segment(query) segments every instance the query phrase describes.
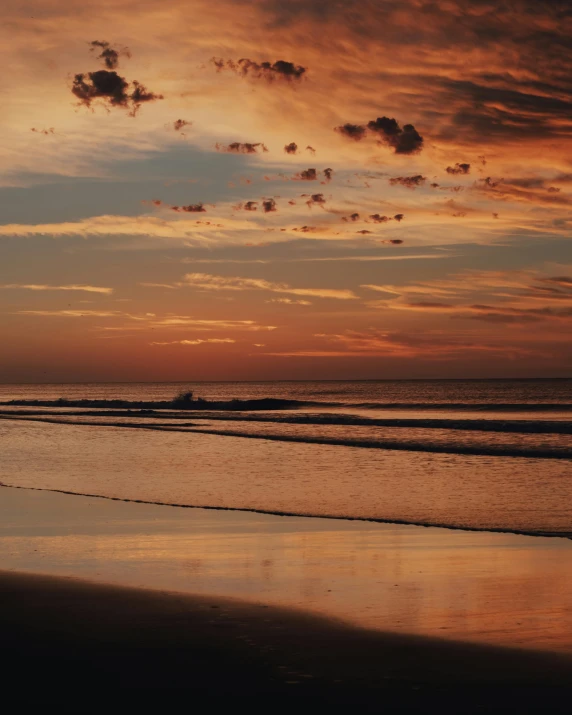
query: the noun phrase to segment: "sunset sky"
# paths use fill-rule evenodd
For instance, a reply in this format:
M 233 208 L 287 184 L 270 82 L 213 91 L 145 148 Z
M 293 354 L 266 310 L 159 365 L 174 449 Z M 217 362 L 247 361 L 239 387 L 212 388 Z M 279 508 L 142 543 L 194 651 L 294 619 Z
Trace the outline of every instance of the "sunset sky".
M 3 7 L 0 218 L 0 382 L 471 377 L 555 377 L 572 375 L 572 77 L 570 63 L 572 8 L 567 0 L 540 3 L 529 0 L 361 0 L 163 0 L 7 1 Z

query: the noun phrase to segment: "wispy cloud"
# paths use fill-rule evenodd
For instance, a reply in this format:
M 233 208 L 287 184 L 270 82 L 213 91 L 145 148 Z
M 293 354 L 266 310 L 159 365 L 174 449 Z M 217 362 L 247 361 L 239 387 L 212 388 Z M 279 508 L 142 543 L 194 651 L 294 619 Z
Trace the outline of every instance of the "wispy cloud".
M 440 260 L 459 256 L 461 254 L 455 253 L 400 254 L 391 255 L 355 255 L 302 257 L 267 259 L 230 259 L 211 258 L 185 259 L 184 262 L 195 264 L 260 264 L 283 263 L 318 262 L 339 262 L 354 261 L 358 262 L 385 261 L 417 260 L 436 259 Z M 176 287 L 172 285 L 156 284 L 143 284 L 141 285 L 157 286 L 171 288 Z
M 210 290 L 231 290 L 235 291 L 256 290 L 261 290 L 298 295 L 347 300 L 358 298 L 352 291 L 344 289 L 310 288 L 296 288 L 284 283 L 273 283 L 264 279 L 236 277 L 230 277 L 201 273 L 189 273 L 184 276 L 184 283 L 189 286 Z
M 379 285 L 365 284 L 361 287 L 385 294 L 385 300 L 370 302 L 369 306 L 424 313 L 450 314 L 454 318 L 466 318 L 493 323 L 515 323 L 538 322 L 544 320 L 566 320 L 572 318 L 572 277 L 567 275 L 553 276 L 540 275 L 535 270 L 521 271 L 469 271 L 444 279 L 419 282 L 400 286 L 391 284 Z
M 70 285 L 54 285 L 32 284 L 5 284 L 0 285 L 0 289 L 12 289 L 38 291 L 79 291 L 104 294 L 109 294 L 113 293 L 113 289 L 108 287 L 104 287 L 85 285 L 78 285 L 74 284 Z
M 124 317 L 125 314 L 115 311 L 78 310 L 68 309 L 70 310 L 25 310 L 17 311 L 17 315 L 25 315 L 49 317 L 81 318 L 86 317 L 107 318 Z
M 45 310 L 39 309 L 37 310 L 20 310 L 15 313 L 19 315 L 60 318 L 108 318 L 128 321 L 127 324 L 110 326 L 106 325 L 99 327 L 104 331 L 145 331 L 151 329 L 160 329 L 187 328 L 197 331 L 227 330 L 246 331 L 270 331 L 277 330 L 276 326 L 264 325 L 252 320 L 222 319 L 206 319 L 190 316 L 170 314 L 158 317 L 155 313 L 133 314 L 121 311 L 85 310 L 77 309 Z
M 527 345 L 510 345 L 472 338 L 446 336 L 440 331 L 430 331 L 413 333 L 405 331 L 386 331 L 370 329 L 361 331 L 351 330 L 336 334 L 317 334 L 313 337 L 326 342 L 326 347 L 318 347 L 293 351 L 268 352 L 264 354 L 286 357 L 376 357 L 423 358 L 430 361 L 457 358 L 474 354 L 494 354 L 514 358 L 532 353 Z
M 233 339 L 227 338 L 211 338 L 207 339 L 195 339 L 193 340 L 185 339 L 173 341 L 168 341 L 164 342 L 156 341 L 149 343 L 152 345 L 164 346 L 173 345 L 194 346 L 204 344 L 227 344 L 237 342 Z
M 272 331 L 276 329 L 276 326 L 262 325 L 252 320 L 231 320 L 201 319 L 185 316 L 168 316 L 163 318 L 152 320 L 152 327 L 162 328 L 181 327 L 186 326 L 200 330 L 229 329 L 251 331 Z
M 281 298 L 277 298 L 266 301 L 266 303 L 273 303 L 289 305 L 302 305 L 307 306 L 312 305 L 311 301 L 300 299 Z

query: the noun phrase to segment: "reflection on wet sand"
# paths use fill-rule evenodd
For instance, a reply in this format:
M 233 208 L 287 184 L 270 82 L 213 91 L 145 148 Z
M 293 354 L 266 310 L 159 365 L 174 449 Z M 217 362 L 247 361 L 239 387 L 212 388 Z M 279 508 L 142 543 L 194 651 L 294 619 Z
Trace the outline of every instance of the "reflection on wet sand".
M 105 582 L 230 597 L 307 609 L 379 630 L 521 647 L 572 652 L 572 613 L 569 606 L 572 589 L 572 542 L 566 539 L 452 531 L 443 529 L 213 511 L 144 505 L 7 488 L 1 490 L 0 517 L 0 568 L 80 577 Z

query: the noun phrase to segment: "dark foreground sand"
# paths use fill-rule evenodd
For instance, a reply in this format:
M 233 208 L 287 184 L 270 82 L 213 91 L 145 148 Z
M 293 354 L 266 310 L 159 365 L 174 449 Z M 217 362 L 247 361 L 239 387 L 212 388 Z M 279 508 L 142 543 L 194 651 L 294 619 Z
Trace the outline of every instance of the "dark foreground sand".
M 370 631 L 302 612 L 218 599 L 94 584 L 82 581 L 0 571 L 0 628 L 3 655 L 2 698 L 9 713 L 56 707 L 58 712 L 215 712 L 243 707 L 255 712 L 322 711 L 398 712 L 437 709 L 447 712 L 568 712 L 572 689 L 572 658 L 553 654 L 506 649 Z

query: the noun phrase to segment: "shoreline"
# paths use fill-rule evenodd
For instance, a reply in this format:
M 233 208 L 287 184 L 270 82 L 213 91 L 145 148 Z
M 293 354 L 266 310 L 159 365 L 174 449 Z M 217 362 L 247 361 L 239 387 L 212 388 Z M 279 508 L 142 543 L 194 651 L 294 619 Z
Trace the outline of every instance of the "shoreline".
M 279 517 L 249 512 L 175 508 L 5 487 L 0 502 L 0 570 L 76 578 L 104 584 L 219 597 L 303 611 L 372 631 L 467 642 L 494 647 L 503 646 L 572 655 L 572 614 L 568 605 L 572 586 L 572 545 L 568 539 L 546 539 L 523 536 L 305 517 Z
M 572 532 L 527 531 L 504 528 L 459 526 L 443 523 L 411 521 L 370 517 L 346 516 L 292 512 L 277 510 L 267 510 L 254 508 L 232 507 L 142 500 L 57 489 L 6 484 L 0 481 L 0 489 L 18 489 L 28 491 L 43 492 L 119 502 L 130 504 L 144 504 L 152 506 L 167 507 L 181 509 L 198 509 L 211 511 L 248 513 L 279 517 L 289 517 L 307 519 L 320 519 L 347 522 L 360 522 L 384 525 L 407 526 L 428 529 L 444 529 L 452 531 L 498 534 L 505 534 L 535 538 L 556 538 L 572 540 Z

